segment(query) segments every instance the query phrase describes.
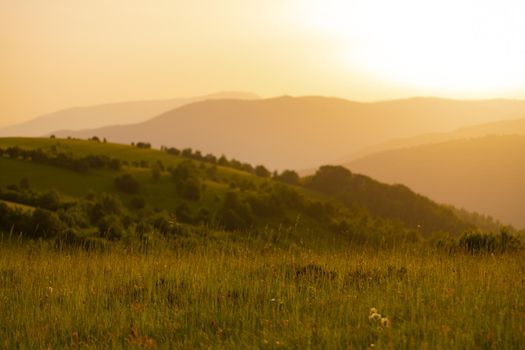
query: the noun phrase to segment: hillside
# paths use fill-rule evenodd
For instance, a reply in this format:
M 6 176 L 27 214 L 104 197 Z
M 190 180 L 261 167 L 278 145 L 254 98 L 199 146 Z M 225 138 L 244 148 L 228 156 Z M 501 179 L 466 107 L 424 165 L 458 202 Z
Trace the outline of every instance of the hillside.
M 525 206 L 525 185 L 523 181 L 525 177 L 525 136 L 511 135 L 501 135 L 469 139 L 456 140 L 382 152 L 359 159 L 345 165 L 350 169 L 367 175 L 388 183 L 401 183 L 439 202 L 445 203 L 490 215 L 502 221 L 520 227 L 525 227 L 525 218 L 523 210 Z
M 452 132 L 423 134 L 408 138 L 395 139 L 384 143 L 365 148 L 351 157 L 344 160 L 345 163 L 371 154 L 390 150 L 410 147 L 432 143 L 437 143 L 460 139 L 481 137 L 491 135 L 525 135 L 525 118 L 519 119 L 505 120 L 501 121 L 479 124 L 460 128 Z
M 444 232 L 456 235 L 475 226 L 468 218 L 462 218 L 453 211 L 414 193 L 405 187 L 384 185 L 366 177 L 353 174 L 340 167 L 322 167 L 315 175 L 300 179 L 290 171 L 272 176 L 266 169 L 194 152 L 181 152 L 174 149 L 157 150 L 91 141 L 47 139 L 5 139 L 0 139 L 0 168 L 0 200 L 57 212 L 58 218 L 47 220 L 59 226 L 60 220 L 67 223 L 78 234 L 92 234 L 107 229 L 107 221 L 116 222 L 120 232 L 136 231 L 144 225 L 171 232 L 179 232 L 182 226 L 210 225 L 228 230 L 248 230 L 258 232 L 287 227 L 299 234 L 365 240 L 390 239 Z M 20 225 L 30 225 L 33 219 L 19 219 Z M 9 227 L 13 225 L 13 220 L 5 220 Z M 332 186 L 336 186 L 342 190 L 334 191 Z
M 335 161 L 362 148 L 384 142 L 392 138 L 407 137 L 423 133 L 450 131 L 462 126 L 523 116 L 525 112 L 525 101 L 506 100 L 462 101 L 427 98 L 419 98 L 372 103 L 359 103 L 341 99 L 321 97 L 281 97 L 263 100 L 237 101 L 208 101 L 191 104 L 168 112 L 142 123 L 78 131 L 62 131 L 55 133 L 62 137 L 88 138 L 96 136 L 120 143 L 145 141 L 157 146 L 165 145 L 181 148 L 192 148 L 216 154 L 226 154 L 231 157 L 255 164 L 264 164 L 273 169 L 306 169 Z
M 199 101 L 218 99 L 257 99 L 258 97 L 252 94 L 239 92 L 224 92 L 213 94 L 188 98 L 182 98 L 159 100 L 133 101 L 71 108 L 40 116 L 27 122 L 0 128 L 0 136 L 45 136 L 58 129 L 68 129 L 75 130 L 100 127 L 111 125 L 125 124 L 142 122 L 159 114 L 187 104 Z

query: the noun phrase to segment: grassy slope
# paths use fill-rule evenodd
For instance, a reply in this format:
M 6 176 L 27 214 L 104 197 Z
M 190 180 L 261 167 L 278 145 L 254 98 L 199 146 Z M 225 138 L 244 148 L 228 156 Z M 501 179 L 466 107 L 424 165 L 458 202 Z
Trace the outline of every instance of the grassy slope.
M 141 190 L 139 195 L 145 199 L 149 207 L 174 211 L 182 201 L 168 172 L 164 172 L 158 181 L 153 181 L 150 169 L 130 166 L 124 166 L 120 171 L 102 170 L 92 170 L 87 173 L 80 173 L 59 167 L 20 160 L 0 158 L 0 187 L 12 184 L 18 184 L 21 178 L 27 178 L 32 188 L 42 191 L 54 189 L 66 197 L 72 198 L 86 196 L 90 191 L 97 192 L 109 192 L 119 195 L 126 205 L 133 196 L 116 192 L 113 184 L 114 178 L 123 173 L 130 173 L 141 183 Z M 120 144 L 102 143 L 91 141 L 43 138 L 0 138 L 0 148 L 15 147 L 29 149 L 40 148 L 49 149 L 54 146 L 61 152 L 71 153 L 78 157 L 93 155 L 105 155 L 125 161 L 134 162 L 146 161 L 151 164 L 161 160 L 165 167 L 174 166 L 187 159 L 153 149 L 143 149 Z M 203 196 L 198 202 L 188 202 L 194 211 L 204 207 L 214 211 L 221 203 L 220 199 L 226 192 L 231 190 L 225 182 L 236 180 L 245 179 L 259 185 L 268 180 L 232 168 L 218 166 L 217 177 L 219 182 L 205 180 L 206 190 L 202 192 Z M 332 201 L 329 196 L 300 187 L 295 187 L 297 191 L 311 200 Z M 314 225 L 314 223 L 303 218 L 304 224 Z M 297 214 L 289 213 L 290 218 L 295 218 Z
M 55 189 L 61 193 L 69 196 L 76 197 L 86 195 L 90 190 L 97 191 L 113 191 L 113 186 L 108 176 L 117 174 L 116 172 L 102 171 L 93 171 L 87 174 L 83 174 L 49 165 L 40 164 L 19 160 L 13 160 L 4 158 L 0 158 L 0 167 L 2 170 L 0 173 L 0 186 L 4 186 L 12 184 L 18 184 L 21 178 L 27 178 L 32 188 L 39 190 L 46 190 Z
M 141 184 L 140 196 L 144 198 L 148 207 L 167 210 L 173 212 L 182 202 L 169 172 L 165 171 L 157 182 L 152 180 L 151 169 L 133 166 L 134 163 L 146 162 L 151 165 L 160 160 L 166 168 L 175 166 L 188 159 L 152 149 L 143 149 L 126 145 L 80 140 L 41 138 L 0 138 L 0 148 L 15 147 L 27 149 L 41 148 L 71 154 L 76 157 L 82 157 L 90 155 L 104 155 L 130 163 L 119 171 L 103 170 L 94 170 L 83 174 L 55 166 L 33 163 L 29 161 L 0 158 L 0 168 L 4 169 L 0 174 L 0 186 L 18 183 L 24 177 L 28 179 L 31 186 L 37 190 L 55 189 L 66 197 L 82 197 L 91 192 L 110 192 L 118 194 L 125 204 L 129 204 L 133 196 L 117 193 L 113 185 L 114 178 L 123 173 L 131 173 Z M 413 224 L 393 213 L 418 203 L 417 195 L 407 190 L 404 197 L 398 198 L 398 203 L 390 203 L 389 192 L 394 189 L 371 180 L 363 178 L 362 184 L 351 190 L 362 195 L 355 199 L 358 206 L 364 207 L 376 215 L 403 221 L 409 226 Z M 225 193 L 231 191 L 230 182 L 249 181 L 257 187 L 273 181 L 257 177 L 252 174 L 227 167 L 217 166 L 216 180 L 200 178 L 204 181 L 206 190 L 202 191 L 202 198 L 196 202 L 189 202 L 192 212 L 196 213 L 202 208 L 206 208 L 213 213 L 219 210 Z M 443 231 L 455 234 L 470 226 L 468 219 L 462 220 L 465 225 L 459 224 L 453 229 L 443 223 L 457 222 L 456 218 L 436 217 L 440 207 L 435 203 L 428 201 L 428 207 L 424 213 Z M 331 202 L 343 213 L 355 216 L 354 208 L 344 208 L 343 203 L 335 199 L 337 195 L 295 186 L 295 190 L 310 200 Z M 266 224 L 278 224 L 295 222 L 299 212 L 288 212 L 283 223 L 259 218 L 257 223 L 262 227 Z M 313 231 L 323 225 L 325 230 L 328 223 L 314 222 L 301 215 L 304 226 L 311 224 Z M 376 213 L 374 199 L 384 205 L 387 213 Z M 210 167 L 209 163 L 196 162 L 197 167 Z M 241 197 L 251 193 L 249 190 L 243 192 L 236 190 Z M 342 218 L 332 217 L 335 222 Z M 262 194 L 254 193 L 257 197 Z M 371 196 L 376 199 L 367 198 Z
M 25 211 L 33 211 L 35 208 L 31 206 L 26 205 L 13 202 L 4 200 L 0 200 L 0 203 L 3 203 L 7 205 L 8 207 L 15 208 Z

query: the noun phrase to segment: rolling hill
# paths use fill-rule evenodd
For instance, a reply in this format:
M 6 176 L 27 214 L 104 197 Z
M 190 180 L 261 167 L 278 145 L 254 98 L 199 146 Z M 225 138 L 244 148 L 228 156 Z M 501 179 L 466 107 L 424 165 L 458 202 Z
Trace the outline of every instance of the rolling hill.
M 341 99 L 321 97 L 280 97 L 262 100 L 236 101 L 217 100 L 193 103 L 173 110 L 141 123 L 77 131 L 59 131 L 55 133 L 61 137 L 88 138 L 95 135 L 119 143 L 145 141 L 157 146 L 163 145 L 181 148 L 192 148 L 216 154 L 225 154 L 249 163 L 264 164 L 275 169 L 302 169 L 316 167 L 324 163 L 330 163 L 359 150 L 394 138 L 414 136 L 422 133 L 451 131 L 460 127 L 473 124 L 522 117 L 525 113 L 525 101 L 513 100 L 460 101 L 429 98 L 419 98 L 371 103 L 359 103 Z
M 40 116 L 32 120 L 19 124 L 0 128 L 0 136 L 45 136 L 58 129 L 70 129 L 74 130 L 100 127 L 110 125 L 136 123 L 144 121 L 166 111 L 191 103 L 198 101 L 218 99 L 257 99 L 258 97 L 252 94 L 239 92 L 224 92 L 213 94 L 188 98 L 182 98 L 161 100 L 135 101 L 97 105 L 93 106 L 70 108 L 53 113 Z
M 381 152 L 358 159 L 346 164 L 347 168 L 373 177 L 387 183 L 401 183 L 441 203 L 447 203 L 473 211 L 490 215 L 502 221 L 520 227 L 525 227 L 525 182 L 525 135 L 493 135 L 477 138 L 455 140 Z
M 374 153 L 396 149 L 404 148 L 433 143 L 443 142 L 460 139 L 481 137 L 491 135 L 525 135 L 525 117 L 519 119 L 505 120 L 463 127 L 451 132 L 423 134 L 408 138 L 395 139 L 384 143 L 365 148 L 342 162 L 347 162 L 370 155 Z
M 293 227 L 295 232 L 305 234 L 368 238 L 389 237 L 446 232 L 456 235 L 477 225 L 466 216 L 461 216 L 450 208 L 439 205 L 403 186 L 389 186 L 337 166 L 321 167 L 316 174 L 290 183 L 257 172 L 237 170 L 235 163 L 215 158 L 205 158 L 196 153 L 183 155 L 150 149 L 91 141 L 57 139 L 3 138 L 0 142 L 0 200 L 50 210 L 57 213 L 58 219 L 48 219 L 52 223 L 60 219 L 79 232 L 96 232 L 97 227 L 107 227 L 108 222 L 117 222 L 116 226 L 137 231 L 143 224 L 160 225 L 167 230 L 173 221 L 186 225 L 216 225 L 231 230 L 265 231 L 282 227 Z M 8 230 L 12 221 L 0 223 Z M 23 219 L 24 225 L 33 222 Z

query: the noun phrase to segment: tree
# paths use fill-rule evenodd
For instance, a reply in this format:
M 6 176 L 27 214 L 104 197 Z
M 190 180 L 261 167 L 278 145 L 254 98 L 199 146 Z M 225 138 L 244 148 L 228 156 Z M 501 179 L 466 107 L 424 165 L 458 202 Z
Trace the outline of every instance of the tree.
M 256 176 L 263 177 L 265 178 L 270 177 L 271 173 L 267 168 L 262 165 L 257 165 L 254 170 Z
M 287 183 L 293 185 L 298 185 L 300 180 L 300 178 L 298 174 L 294 171 L 290 170 L 285 170 L 280 174 L 275 175 L 276 180 Z
M 178 221 L 186 223 L 191 223 L 193 220 L 191 210 L 189 206 L 186 202 L 182 202 L 182 203 L 178 205 L 175 211 L 175 214 Z
M 185 181 L 179 184 L 179 193 L 186 199 L 190 200 L 195 201 L 199 200 L 201 194 L 200 191 L 200 184 L 197 179 L 193 178 L 190 178 Z
M 156 165 L 154 165 L 152 169 L 152 178 L 154 181 L 158 181 L 160 179 L 161 175 L 161 169 Z
M 113 158 L 109 163 L 109 168 L 112 170 L 120 170 L 122 165 L 121 161 L 118 159 Z
M 151 148 L 151 144 L 150 143 L 142 142 L 138 142 L 134 145 L 138 148 L 149 149 Z M 133 143 L 132 144 L 133 146 Z
M 192 161 L 184 161 L 180 163 L 176 166 L 177 167 L 171 169 L 171 174 L 176 183 L 183 182 L 190 178 L 191 177 L 196 176 L 197 171 Z
M 352 177 L 352 173 L 347 169 L 341 166 L 321 166 L 313 176 L 307 178 L 306 188 L 307 187 L 320 191 L 331 194 L 335 193 L 339 193 L 343 190 L 347 189 L 351 185 Z
M 54 211 L 58 210 L 58 209 L 60 205 L 60 198 L 59 194 L 55 190 L 51 190 L 44 193 L 39 196 L 37 200 L 37 204 L 39 207 Z
M 114 184 L 115 186 L 119 191 L 130 194 L 136 194 L 138 193 L 140 189 L 140 185 L 138 181 L 130 174 L 124 174 L 120 176 L 116 178 L 115 177 Z
M 221 221 L 225 229 L 230 230 L 246 229 L 252 224 L 253 220 L 253 216 L 250 209 L 249 205 L 245 202 L 240 200 L 236 192 L 230 191 L 225 194 L 223 201 L 221 210 L 219 214 Z
M 93 224 L 96 224 L 103 216 L 111 214 L 120 215 L 124 212 L 124 208 L 120 200 L 116 197 L 107 193 L 103 193 L 93 198 L 94 202 L 91 208 L 90 213 L 91 220 Z

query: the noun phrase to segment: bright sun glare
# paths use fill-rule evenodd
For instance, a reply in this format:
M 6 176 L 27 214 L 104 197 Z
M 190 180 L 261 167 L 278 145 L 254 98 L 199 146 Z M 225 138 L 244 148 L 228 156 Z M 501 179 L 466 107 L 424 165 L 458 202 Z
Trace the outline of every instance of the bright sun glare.
M 525 81 L 525 22 L 522 17 L 525 12 L 525 2 L 513 0 L 486 1 L 482 0 L 446 0 L 432 1 L 410 0 L 359 0 L 355 1 L 335 0 L 302 3 L 301 21 L 315 31 L 333 40 L 342 47 L 345 63 L 384 80 L 409 87 L 425 88 L 434 92 L 466 95 L 499 93 L 522 88 Z

